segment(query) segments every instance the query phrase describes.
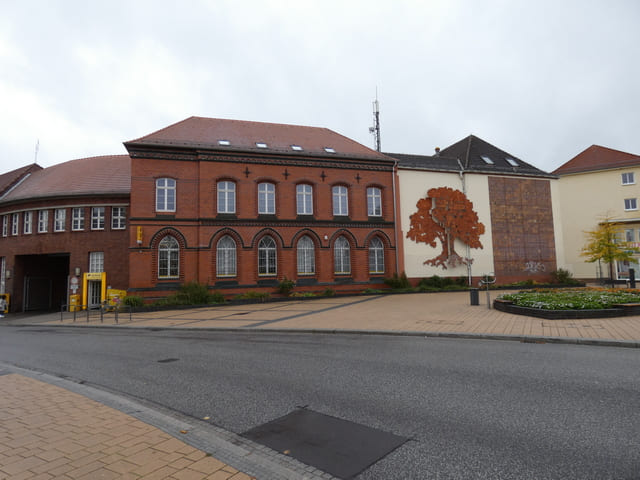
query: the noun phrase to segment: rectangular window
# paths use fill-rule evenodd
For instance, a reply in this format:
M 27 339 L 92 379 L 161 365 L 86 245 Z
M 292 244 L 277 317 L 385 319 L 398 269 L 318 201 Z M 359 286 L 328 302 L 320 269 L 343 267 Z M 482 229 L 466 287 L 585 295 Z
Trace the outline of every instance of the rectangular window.
M 46 233 L 48 230 L 48 210 L 42 210 L 38 212 L 38 232 L 41 233 Z
M 104 252 L 89 252 L 89 273 L 99 273 L 104 272 Z
M 313 215 L 312 198 L 312 186 L 307 184 L 301 184 L 296 186 L 297 213 L 299 215 Z
M 379 188 L 371 187 L 367 189 L 367 204 L 368 216 L 382 216 L 381 205 L 381 191 Z
M 217 209 L 218 213 L 222 213 L 231 214 L 235 213 L 235 183 L 230 181 L 222 181 L 217 183 Z
M 632 229 L 626 229 L 625 232 L 625 241 L 628 242 L 634 242 L 635 240 L 635 231 Z
M 80 231 L 84 230 L 84 222 L 85 212 L 83 207 L 77 207 L 72 209 L 72 231 Z
M 333 212 L 334 216 L 344 216 L 348 215 L 348 192 L 347 187 L 343 186 L 335 186 L 332 188 L 333 204 Z
M 105 207 L 92 207 L 91 212 L 91 230 L 103 230 L 105 225 Z
M 2 236 L 5 237 L 8 235 L 8 215 L 4 215 L 3 217 L 2 228 Z
M 629 199 L 624 199 L 624 206 L 625 211 L 628 211 L 637 210 L 637 199 L 635 198 L 627 198 Z
M 23 220 L 24 224 L 24 228 L 23 233 L 26 234 L 31 234 L 32 232 L 32 226 L 33 212 L 29 211 L 25 212 L 24 211 Z
M 16 236 L 18 235 L 19 227 L 19 213 L 15 213 L 13 214 L 12 215 L 12 233 L 11 231 L 12 236 Z
M 169 178 L 161 178 L 156 180 L 156 211 L 161 212 L 175 212 L 176 208 L 176 180 Z
M 275 214 L 275 185 L 271 183 L 261 183 L 258 187 L 258 214 Z
M 65 231 L 66 223 L 66 209 L 56 209 L 54 212 L 54 232 L 61 232 Z
M 621 174 L 622 178 L 622 185 L 628 185 L 635 184 L 634 172 L 627 172 Z
M 120 230 L 125 229 L 126 226 L 125 207 L 112 207 L 111 218 L 111 228 L 114 230 Z

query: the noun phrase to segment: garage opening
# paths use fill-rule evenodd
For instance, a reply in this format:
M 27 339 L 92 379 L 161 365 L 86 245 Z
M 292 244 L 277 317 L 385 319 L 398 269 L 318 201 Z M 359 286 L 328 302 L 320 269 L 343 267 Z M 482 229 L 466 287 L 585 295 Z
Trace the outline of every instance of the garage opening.
M 58 310 L 62 304 L 67 304 L 67 285 L 69 270 L 70 256 L 68 252 L 59 254 L 29 255 L 16 256 L 15 262 L 16 282 L 13 300 L 15 305 L 22 304 L 22 311 L 45 311 Z M 18 275 L 22 276 L 22 282 L 18 280 Z

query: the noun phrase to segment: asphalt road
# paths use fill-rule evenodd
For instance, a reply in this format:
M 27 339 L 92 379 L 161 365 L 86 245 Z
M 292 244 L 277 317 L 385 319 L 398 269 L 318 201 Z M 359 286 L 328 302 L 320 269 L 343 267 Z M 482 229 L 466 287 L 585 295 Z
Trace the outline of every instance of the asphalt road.
M 238 434 L 293 411 L 298 406 L 411 438 L 407 443 L 359 475 L 358 479 L 640 479 L 640 353 L 635 349 L 409 337 L 237 333 L 68 329 L 25 327 L 1 327 L 0 332 L 0 361 L 69 377 L 151 401 L 198 418 L 208 416 L 218 425 Z

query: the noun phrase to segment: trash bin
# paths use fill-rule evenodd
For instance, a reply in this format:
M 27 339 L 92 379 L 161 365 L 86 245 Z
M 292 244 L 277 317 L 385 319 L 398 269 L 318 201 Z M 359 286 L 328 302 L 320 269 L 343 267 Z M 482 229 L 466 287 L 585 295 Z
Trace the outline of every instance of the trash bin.
M 479 289 L 475 288 L 471 288 L 470 290 L 469 288 L 470 298 L 470 305 L 475 306 L 479 305 Z

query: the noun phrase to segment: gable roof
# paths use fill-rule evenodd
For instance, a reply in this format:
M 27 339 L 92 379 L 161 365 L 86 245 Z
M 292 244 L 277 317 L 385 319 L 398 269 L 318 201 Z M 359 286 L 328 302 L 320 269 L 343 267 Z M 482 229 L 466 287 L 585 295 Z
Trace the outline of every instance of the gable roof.
M 182 147 L 222 151 L 236 151 L 258 153 L 272 153 L 292 155 L 308 155 L 312 156 L 362 158 L 385 161 L 392 160 L 378 152 L 333 131 L 326 128 L 246 121 L 198 117 L 194 116 L 132 141 L 124 142 L 125 147 L 142 146 Z M 301 150 L 293 149 L 292 145 L 299 146 Z M 229 144 L 220 144 L 224 140 Z
M 119 195 L 130 194 L 131 176 L 130 159 L 129 155 L 113 155 L 79 159 L 66 162 L 33 172 L 20 184 L 0 198 L 0 204 L 41 198 L 75 196 L 95 196 L 111 194 Z
M 620 151 L 597 145 L 592 145 L 558 168 L 553 173 L 559 176 L 576 173 L 582 173 L 617 168 L 640 165 L 640 156 Z
M 0 198 L 17 185 L 21 181 L 22 181 L 32 173 L 43 168 L 35 163 L 5 173 L 0 176 Z
M 475 136 L 471 135 L 442 150 L 434 156 L 410 155 L 403 154 L 387 153 L 391 157 L 398 159 L 400 168 L 417 169 L 440 171 L 460 172 L 462 168 L 467 172 L 489 174 L 537 176 L 555 178 L 553 175 L 539 169 L 515 156 L 510 154 Z

